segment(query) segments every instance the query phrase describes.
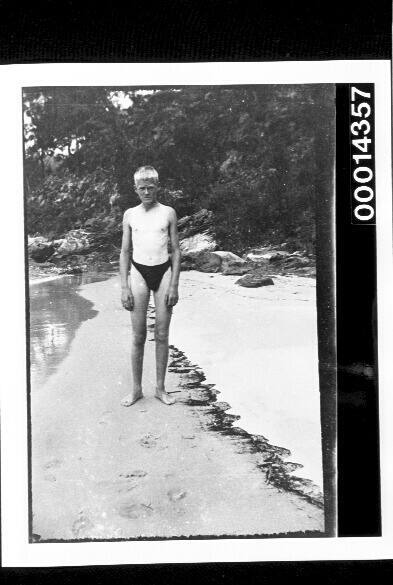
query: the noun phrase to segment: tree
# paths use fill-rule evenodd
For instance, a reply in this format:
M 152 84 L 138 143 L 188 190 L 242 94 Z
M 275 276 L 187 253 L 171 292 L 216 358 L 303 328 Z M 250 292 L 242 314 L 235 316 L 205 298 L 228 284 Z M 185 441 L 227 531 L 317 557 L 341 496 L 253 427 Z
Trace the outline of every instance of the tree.
M 118 193 L 120 210 L 138 202 L 133 190 L 132 175 L 138 166 L 149 164 L 156 166 L 160 175 L 163 201 L 176 206 L 179 216 L 192 213 L 205 206 L 215 211 L 220 245 L 241 248 L 268 239 L 280 240 L 290 238 L 313 242 L 314 206 L 319 175 L 324 164 L 324 154 L 331 146 L 331 139 L 321 140 L 321 119 L 334 120 L 333 88 L 329 86 L 256 85 L 236 87 L 196 87 L 147 89 L 90 87 L 83 88 L 33 88 L 25 91 L 24 99 L 26 110 L 26 188 L 31 199 L 38 188 L 45 202 L 46 182 L 53 176 L 60 178 L 57 185 L 66 184 L 72 173 L 76 198 L 83 185 L 94 189 L 94 181 L 107 180 L 105 191 L 109 198 L 108 188 Z M 90 210 L 91 216 L 104 210 L 93 205 Z M 54 164 L 56 153 L 61 160 Z M 105 212 L 110 213 L 109 201 Z

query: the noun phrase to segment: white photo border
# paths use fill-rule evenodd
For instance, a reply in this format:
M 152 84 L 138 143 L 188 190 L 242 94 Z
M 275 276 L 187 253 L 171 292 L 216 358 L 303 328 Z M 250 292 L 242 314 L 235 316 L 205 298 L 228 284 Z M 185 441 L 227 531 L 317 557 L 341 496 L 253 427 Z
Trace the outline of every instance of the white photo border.
M 0 142 L 0 160 L 4 162 L 2 169 L 3 202 L 1 235 L 4 239 L 2 302 L 2 353 L 4 357 L 1 390 L 1 495 L 2 562 L 4 567 L 29 567 L 204 562 L 226 562 L 382 559 L 391 559 L 393 548 L 393 497 L 393 458 L 390 453 L 393 442 L 393 394 L 391 390 L 393 386 L 393 303 L 391 133 L 391 62 L 386 60 L 338 60 L 340 61 L 165 63 L 114 63 L 7 65 L 0 68 L 2 91 L 0 95 L 0 114 L 2 134 Z M 156 86 L 272 84 L 314 84 L 319 83 L 375 83 L 376 196 L 377 212 L 378 348 L 382 531 L 382 537 L 242 539 L 221 539 L 63 543 L 28 543 L 28 427 L 26 401 L 26 350 L 23 173 L 22 88 L 36 86 Z

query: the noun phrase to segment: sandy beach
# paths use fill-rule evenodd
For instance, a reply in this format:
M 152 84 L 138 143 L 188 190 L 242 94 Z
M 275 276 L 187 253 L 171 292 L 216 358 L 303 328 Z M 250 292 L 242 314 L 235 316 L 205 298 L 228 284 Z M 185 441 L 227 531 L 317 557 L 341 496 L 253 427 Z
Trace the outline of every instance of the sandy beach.
M 312 282 L 291 283 L 259 290 L 238 289 L 233 283 L 234 278 L 190 272 L 182 275 L 181 300 L 174 313 L 167 389 L 178 399 L 174 406 L 166 407 L 154 398 L 154 311 L 151 312 L 144 373 L 144 398 L 130 408 L 120 407 L 120 399 L 126 394 L 130 379 L 129 346 L 130 327 L 129 316 L 120 306 L 119 277 L 82 285 L 77 292 L 89 306 L 90 313 L 74 332 L 66 353 L 46 376 L 32 376 L 31 400 L 32 418 L 32 524 L 35 541 L 95 539 L 162 538 L 188 536 L 318 534 L 324 529 L 322 506 L 279 486 L 269 475 L 273 452 L 265 441 L 283 448 L 281 453 L 290 460 L 313 468 L 312 458 L 297 448 L 292 435 L 294 426 L 286 436 L 283 431 L 302 409 L 305 417 L 296 424 L 305 432 L 307 418 L 317 427 L 319 422 L 313 421 L 315 404 L 298 406 L 319 390 L 312 375 L 306 367 L 307 394 L 296 397 L 301 367 L 290 373 L 290 365 L 296 362 L 295 348 L 298 341 L 300 365 L 310 360 L 307 322 L 303 331 L 297 324 L 308 320 L 300 307 L 312 305 Z M 263 362 L 268 350 L 278 357 L 282 341 L 266 327 L 262 336 L 260 319 L 272 313 L 285 321 L 288 332 L 285 336 L 287 347 L 277 364 Z M 261 371 L 276 396 L 276 420 L 268 393 L 256 401 L 257 380 L 260 388 Z M 286 394 L 271 383 L 278 370 L 283 372 L 283 381 L 292 381 Z M 260 302 L 262 296 L 264 303 L 244 313 L 241 308 Z M 277 429 L 273 426 L 284 411 L 287 417 Z M 251 321 L 259 333 L 257 337 L 250 328 Z M 315 444 L 312 452 L 317 454 L 320 444 Z M 272 311 L 279 299 L 280 310 Z
M 215 383 L 222 393 L 222 398 L 231 405 L 233 413 L 241 416 L 241 427 L 251 433 L 264 435 L 270 442 L 291 450 L 290 460 L 304 466 L 296 470 L 296 475 L 309 479 L 322 489 L 322 465 L 317 340 L 316 290 L 315 279 L 293 276 L 278 276 L 274 278 L 275 285 L 248 290 L 234 284 L 238 277 L 189 271 L 182 274 L 180 285 L 181 300 L 175 310 L 171 332 L 173 343 L 184 351 L 190 359 L 201 366 L 209 382 Z

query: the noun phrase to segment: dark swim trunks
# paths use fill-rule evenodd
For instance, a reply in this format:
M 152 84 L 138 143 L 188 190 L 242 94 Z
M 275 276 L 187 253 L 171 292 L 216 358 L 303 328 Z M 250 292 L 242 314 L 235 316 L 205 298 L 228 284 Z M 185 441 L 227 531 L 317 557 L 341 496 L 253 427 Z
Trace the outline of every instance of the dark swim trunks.
M 150 290 L 157 291 L 160 285 L 163 276 L 171 264 L 170 258 L 165 263 L 151 266 L 140 264 L 132 260 L 132 263 L 140 273 L 144 279 L 147 285 Z

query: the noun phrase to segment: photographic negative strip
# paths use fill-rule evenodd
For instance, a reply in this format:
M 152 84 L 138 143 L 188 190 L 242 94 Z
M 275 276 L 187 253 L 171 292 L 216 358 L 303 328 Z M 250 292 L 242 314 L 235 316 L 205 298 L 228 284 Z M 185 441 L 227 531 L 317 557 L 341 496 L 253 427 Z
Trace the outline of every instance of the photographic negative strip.
M 391 193 L 389 132 L 384 131 L 382 119 L 389 119 L 387 62 L 354 62 L 349 80 L 346 65 L 298 63 L 272 69 L 262 64 L 207 64 L 204 69 L 187 66 L 122 65 L 110 72 L 107 66 L 99 83 L 95 69 L 84 65 L 34 78 L 34 65 L 12 82 L 18 99 L 20 195 L 23 213 L 26 303 L 26 378 L 14 395 L 6 397 L 3 426 L 4 465 L 10 465 L 10 412 L 19 412 L 21 455 L 11 465 L 10 478 L 25 464 L 26 473 L 12 497 L 5 483 L 8 506 L 25 497 L 13 529 L 7 512 L 2 529 L 13 545 L 4 549 L 9 562 L 75 564 L 88 542 L 92 556 L 81 563 L 99 562 L 98 550 L 111 550 L 110 562 L 163 562 L 158 546 L 165 543 L 168 562 L 182 549 L 187 560 L 208 560 L 206 545 L 214 548 L 217 560 L 226 559 L 235 542 L 242 559 L 283 558 L 279 543 L 289 539 L 299 558 L 340 558 L 340 537 L 355 536 L 360 551 L 370 537 L 384 547 L 390 535 L 382 530 L 379 452 L 386 457 L 378 437 L 387 430 L 378 404 L 389 405 L 385 387 L 376 382 L 381 369 L 377 320 L 387 313 L 386 299 L 376 300 L 376 242 L 380 225 L 385 251 L 392 225 L 387 226 Z M 171 263 L 153 292 L 138 265 L 153 267 L 167 261 L 169 252 Z M 179 286 L 176 279 L 177 249 L 182 257 Z M 62 553 L 71 542 L 75 552 L 68 562 Z M 354 522 L 354 511 L 361 505 L 362 511 Z M 164 387 L 161 368 L 167 363 Z

